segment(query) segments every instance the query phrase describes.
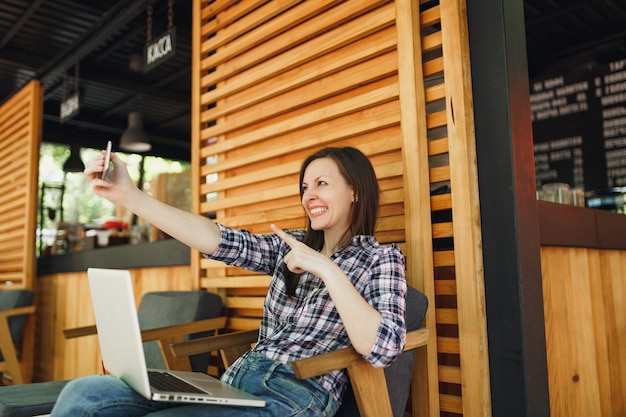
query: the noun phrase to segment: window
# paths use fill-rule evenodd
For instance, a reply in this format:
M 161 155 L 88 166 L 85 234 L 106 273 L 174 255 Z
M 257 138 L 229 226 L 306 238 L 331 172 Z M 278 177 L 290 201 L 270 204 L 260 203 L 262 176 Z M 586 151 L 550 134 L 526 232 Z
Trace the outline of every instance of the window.
M 42 143 L 40 151 L 39 178 L 38 243 L 38 253 L 41 254 L 45 249 L 53 245 L 59 222 L 65 222 L 89 227 L 120 216 L 121 212 L 114 204 L 94 194 L 90 189 L 90 185 L 83 173 L 64 173 L 62 166 L 70 154 L 69 146 L 47 143 Z M 122 153 L 114 152 L 126 163 L 131 176 L 137 184 L 140 177 L 141 162 L 143 157 L 144 174 L 141 186 L 146 193 L 152 194 L 152 185 L 160 174 L 171 174 L 182 173 L 189 170 L 191 163 L 156 157 Z M 85 162 L 92 159 L 101 150 L 86 148 L 81 148 L 80 153 L 81 160 Z

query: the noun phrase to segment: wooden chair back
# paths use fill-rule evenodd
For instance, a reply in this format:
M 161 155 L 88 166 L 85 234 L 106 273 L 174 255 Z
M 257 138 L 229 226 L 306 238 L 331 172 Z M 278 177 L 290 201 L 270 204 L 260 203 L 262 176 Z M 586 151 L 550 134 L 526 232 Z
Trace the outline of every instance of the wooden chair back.
M 34 337 L 34 318 L 35 308 L 33 291 L 22 289 L 6 289 L 0 291 L 0 379 L 3 385 L 31 383 L 33 369 Z
M 149 368 L 161 368 L 183 370 L 206 371 L 211 361 L 210 355 L 200 355 L 182 358 L 173 357 L 169 345 L 178 342 L 217 334 L 226 327 L 226 317 L 221 315 L 222 309 L 221 298 L 215 294 L 200 290 L 201 291 L 161 291 L 149 292 L 143 295 L 140 301 L 138 309 L 138 316 L 146 359 L 146 363 Z M 95 325 L 66 329 L 63 336 L 67 339 L 97 334 L 97 329 Z
M 350 382 L 350 389 L 335 417 L 403 417 L 410 389 L 415 350 L 426 346 L 429 339 L 429 330 L 421 327 L 428 305 L 426 297 L 416 290 L 410 289 L 407 301 L 407 317 L 411 317 L 407 322 L 408 331 L 405 351 L 394 364 L 387 368 L 375 368 L 352 348 L 348 348 L 293 362 L 292 366 L 297 377 L 301 379 L 310 378 L 336 370 L 347 369 Z M 170 345 L 172 355 L 177 358 L 185 358 L 192 355 L 219 351 L 224 363 L 224 368 L 229 367 L 237 358 L 250 349 L 258 339 L 258 330 L 248 330 L 177 343 Z

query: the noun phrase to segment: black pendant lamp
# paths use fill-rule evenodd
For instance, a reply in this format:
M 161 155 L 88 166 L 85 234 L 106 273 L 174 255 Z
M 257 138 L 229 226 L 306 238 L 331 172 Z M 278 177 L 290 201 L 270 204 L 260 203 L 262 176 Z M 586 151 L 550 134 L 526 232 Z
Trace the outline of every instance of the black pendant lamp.
M 64 163 L 63 166 L 63 171 L 67 173 L 70 172 L 80 172 L 84 171 L 85 167 L 80 157 L 80 145 L 76 143 L 73 143 L 70 148 L 70 155 Z

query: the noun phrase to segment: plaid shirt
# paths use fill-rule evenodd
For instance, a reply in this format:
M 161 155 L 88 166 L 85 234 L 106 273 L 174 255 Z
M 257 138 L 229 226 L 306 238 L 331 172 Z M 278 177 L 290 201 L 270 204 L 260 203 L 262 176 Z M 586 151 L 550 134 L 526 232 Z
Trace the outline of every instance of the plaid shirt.
M 276 234 L 256 235 L 244 230 L 236 230 L 220 225 L 221 237 L 219 248 L 209 257 L 229 264 L 273 276 L 265 301 L 258 343 L 253 349 L 271 359 L 287 364 L 293 361 L 351 346 L 346 330 L 322 280 L 309 273 L 302 274 L 294 297 L 287 296 L 283 274 L 285 267 L 283 259 L 290 249 Z M 334 254 L 331 258 L 349 278 L 357 290 L 383 317 L 371 353 L 364 358 L 377 367 L 388 366 L 401 353 L 406 341 L 405 312 L 406 285 L 403 255 L 396 245 L 382 246 L 371 236 L 354 236 L 349 244 Z M 346 370 L 332 372 L 315 378 L 316 382 L 332 393 L 339 404 L 347 386 Z M 240 368 L 242 361 L 237 361 L 224 373 L 223 380 L 231 382 L 235 374 Z M 302 242 L 304 231 L 286 231 Z

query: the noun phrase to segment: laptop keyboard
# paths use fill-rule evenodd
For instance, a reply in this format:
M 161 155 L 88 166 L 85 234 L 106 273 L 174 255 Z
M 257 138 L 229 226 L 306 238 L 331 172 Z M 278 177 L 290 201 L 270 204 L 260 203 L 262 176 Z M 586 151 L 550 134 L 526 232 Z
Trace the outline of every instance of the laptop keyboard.
M 205 393 L 205 391 L 201 390 L 194 386 L 166 372 L 152 371 L 148 371 L 150 385 L 155 388 L 162 391 L 193 393 Z

